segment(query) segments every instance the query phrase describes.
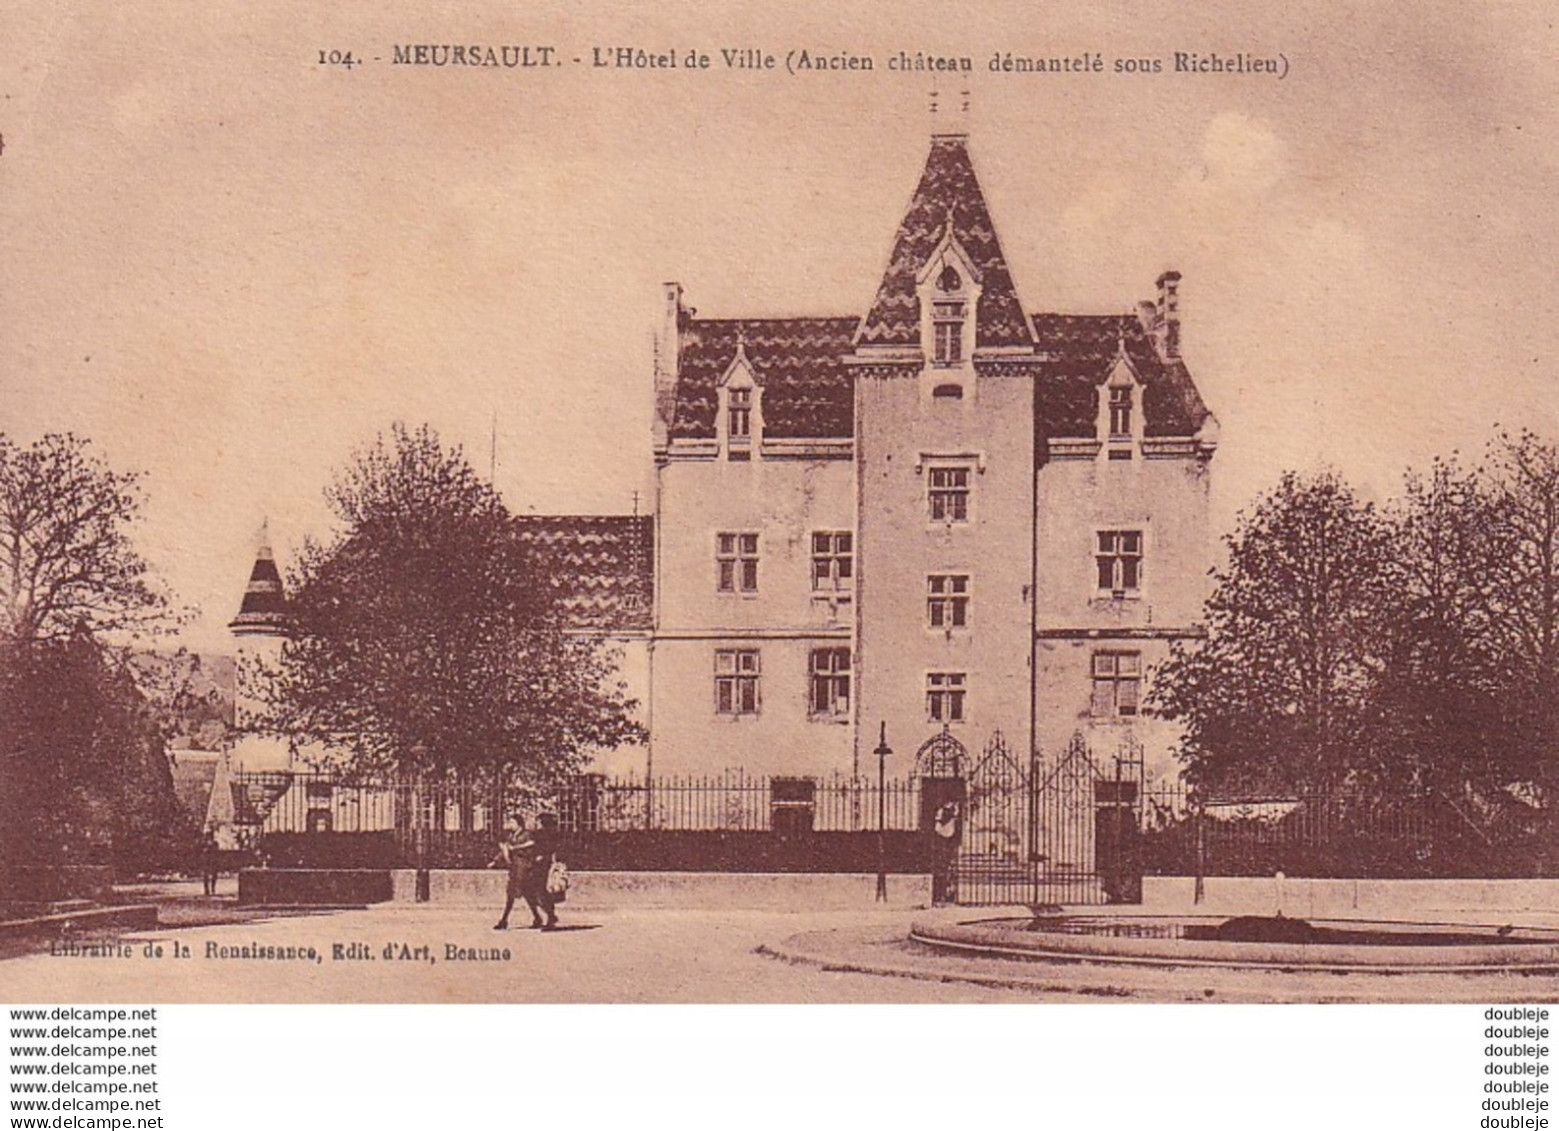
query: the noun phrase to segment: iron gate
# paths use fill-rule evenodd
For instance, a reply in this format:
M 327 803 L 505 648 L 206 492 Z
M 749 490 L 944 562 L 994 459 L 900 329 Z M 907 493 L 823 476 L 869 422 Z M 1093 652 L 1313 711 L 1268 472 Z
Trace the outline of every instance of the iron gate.
M 953 899 L 960 904 L 1034 904 L 1036 870 L 1030 847 L 1033 842 L 1034 815 L 1031 799 L 1034 766 L 1024 767 L 1014 758 L 1000 732 L 993 734 L 968 776 L 966 813 L 954 870 Z
M 946 729 L 922 746 L 915 765 L 922 784 L 922 828 L 937 844 L 933 899 L 963 905 L 1088 905 L 1141 902 L 1141 869 L 1136 846 L 1141 825 L 1142 765 L 1139 746 L 1129 739 L 1109 774 L 1101 773 L 1080 733 L 1052 763 L 1032 755 L 1025 764 L 1014 755 L 999 732 L 993 734 L 976 761 Z

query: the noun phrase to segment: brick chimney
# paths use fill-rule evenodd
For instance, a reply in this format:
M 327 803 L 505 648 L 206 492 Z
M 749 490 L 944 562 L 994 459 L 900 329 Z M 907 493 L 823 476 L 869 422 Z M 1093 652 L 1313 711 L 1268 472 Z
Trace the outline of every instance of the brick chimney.
M 1178 271 L 1170 270 L 1160 275 L 1157 280 L 1158 295 L 1156 314 L 1156 341 L 1160 355 L 1166 360 L 1178 359 L 1180 355 L 1180 324 L 1178 291 L 1181 275 Z
M 683 311 L 682 300 L 683 290 L 679 282 L 666 282 L 662 288 L 663 304 L 662 324 L 655 343 L 655 397 L 653 427 L 653 437 L 656 448 L 663 448 L 669 443 L 669 430 L 673 420 L 680 354 L 680 334 Z

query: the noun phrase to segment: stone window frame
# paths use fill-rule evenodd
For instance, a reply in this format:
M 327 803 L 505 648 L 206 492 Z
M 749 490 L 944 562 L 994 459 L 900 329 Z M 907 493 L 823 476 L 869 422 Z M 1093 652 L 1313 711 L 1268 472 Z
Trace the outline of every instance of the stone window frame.
M 847 721 L 850 717 L 853 688 L 853 657 L 849 646 L 830 645 L 810 648 L 808 654 L 808 715 L 812 720 Z
M 721 716 L 737 718 L 758 716 L 761 712 L 761 650 L 757 648 L 716 648 L 714 655 L 714 673 L 715 713 Z
M 1146 525 L 1121 523 L 1113 526 L 1095 528 L 1093 532 L 1093 594 L 1095 600 L 1140 600 L 1145 590 L 1148 539 Z M 1110 570 L 1111 583 L 1108 587 L 1102 584 L 1106 567 Z M 1126 548 L 1127 539 L 1135 539 L 1136 549 L 1133 553 Z M 1111 539 L 1107 549 L 1106 539 Z
M 927 626 L 929 630 L 949 632 L 967 630 L 970 625 L 972 590 L 972 576 L 965 571 L 927 574 Z
M 1132 720 L 1140 717 L 1144 675 L 1141 650 L 1111 648 L 1091 652 L 1089 670 L 1091 686 L 1090 714 L 1093 719 L 1113 721 Z
M 965 723 L 968 718 L 967 704 L 968 686 L 967 672 L 927 671 L 925 682 L 926 706 L 927 721 L 931 723 Z
M 759 591 L 759 564 L 761 557 L 761 537 L 758 531 L 720 531 L 715 536 L 716 590 L 720 596 L 755 597 Z

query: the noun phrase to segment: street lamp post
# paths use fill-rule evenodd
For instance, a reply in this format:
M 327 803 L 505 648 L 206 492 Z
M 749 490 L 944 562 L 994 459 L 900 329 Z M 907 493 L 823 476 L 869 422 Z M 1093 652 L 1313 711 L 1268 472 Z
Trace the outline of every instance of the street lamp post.
M 887 902 L 887 870 L 885 840 L 885 768 L 886 760 L 893 752 L 886 742 L 885 721 L 881 721 L 880 740 L 874 752 L 879 761 L 878 822 L 878 869 L 875 901 Z

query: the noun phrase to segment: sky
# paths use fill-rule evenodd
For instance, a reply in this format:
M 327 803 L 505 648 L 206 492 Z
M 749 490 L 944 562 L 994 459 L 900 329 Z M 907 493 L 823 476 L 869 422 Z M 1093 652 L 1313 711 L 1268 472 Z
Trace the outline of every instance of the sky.
M 192 617 L 183 638 L 195 648 L 223 649 L 264 519 L 281 556 L 332 529 L 322 493 L 334 470 L 395 421 L 431 424 L 485 470 L 496 446 L 495 482 L 514 511 L 624 513 L 649 496 L 652 363 L 662 281 L 679 280 L 704 316 L 861 315 L 870 302 L 934 129 L 964 129 L 1020 294 L 1029 311 L 1117 312 L 1151 296 L 1159 272 L 1180 269 L 1184 355 L 1223 431 L 1212 483 L 1218 529 L 1287 468 L 1335 467 L 1374 499 L 1390 496 L 1406 467 L 1456 449 L 1476 457 L 1499 423 L 1559 436 L 1559 326 L 1550 267 L 1559 257 L 1554 165 L 1559 157 L 1559 37 L 1542 4 L 1084 4 L 890 5 L 846 0 L 785 6 L 386 3 L 360 15 L 263 0 L 234 9 L 182 2 L 6 6 L 0 17 L 0 431 L 23 444 L 50 430 L 82 434 L 117 468 L 143 470 L 147 499 L 136 542 Z M 565 65 L 541 71 L 394 66 L 396 43 L 553 45 Z M 1173 73 L 1173 51 L 1283 57 L 1286 78 Z M 709 53 L 708 71 L 594 68 L 593 47 Z M 1105 74 L 993 74 L 993 54 L 1103 57 Z M 872 56 L 873 72 L 786 73 L 784 56 L 793 49 Z M 967 78 L 885 69 L 899 51 L 972 58 Z M 725 70 L 723 47 L 774 53 L 774 72 Z M 1160 74 L 1115 74 L 1114 59 L 1160 58 Z M 383 59 L 350 69 L 318 64 L 329 50 Z

